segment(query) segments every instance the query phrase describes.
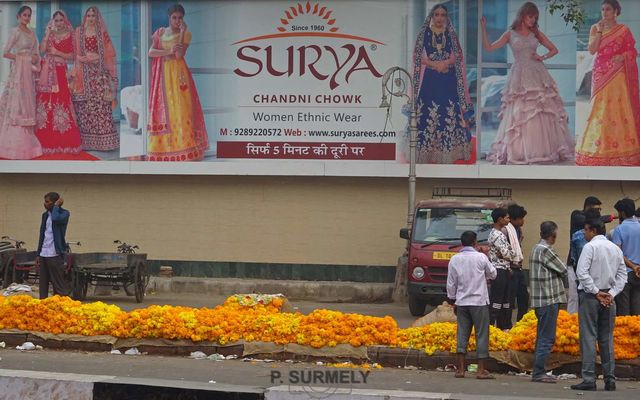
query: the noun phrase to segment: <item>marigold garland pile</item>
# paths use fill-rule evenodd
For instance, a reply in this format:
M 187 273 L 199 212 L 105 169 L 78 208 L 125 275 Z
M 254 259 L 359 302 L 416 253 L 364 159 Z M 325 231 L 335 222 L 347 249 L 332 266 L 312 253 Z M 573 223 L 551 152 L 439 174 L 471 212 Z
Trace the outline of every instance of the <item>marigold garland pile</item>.
M 229 297 L 224 304 L 213 308 L 192 308 L 176 306 L 153 306 L 126 312 L 116 306 L 98 302 L 84 304 L 66 297 L 56 296 L 42 300 L 23 296 L 0 297 L 0 329 L 14 329 L 45 332 L 56 334 L 111 335 L 120 338 L 144 338 L 189 339 L 195 342 L 208 341 L 226 344 L 242 340 L 269 342 L 280 344 L 294 343 L 318 348 L 349 344 L 356 347 L 375 345 L 419 349 L 430 355 L 437 351 L 455 352 L 456 323 L 437 323 L 415 328 L 399 329 L 395 320 L 389 316 L 382 318 L 324 310 L 316 310 L 307 315 L 281 312 L 285 299 L 277 295 L 237 295 Z M 530 352 L 534 351 L 537 322 L 534 312 L 530 311 L 508 334 L 491 326 L 490 333 L 490 351 L 498 351 L 510 349 Z M 617 317 L 614 335 L 616 359 L 632 359 L 640 356 L 640 317 Z M 577 317 L 560 310 L 557 328 L 557 337 L 553 351 L 575 355 L 579 354 L 578 328 Z M 475 339 L 472 334 L 469 346 L 470 350 L 475 350 Z
M 640 357 L 640 316 L 626 316 L 622 317 L 616 317 L 614 333 L 614 350 L 616 359 L 632 359 Z M 565 311 L 561 310 L 558 317 L 556 333 L 556 341 L 552 351 L 564 353 L 576 356 L 580 354 L 579 343 L 579 337 L 578 318 L 577 314 L 569 314 Z M 534 311 L 529 311 L 513 328 L 510 332 L 511 336 L 510 349 L 529 352 L 534 352 L 537 326 L 537 320 Z
M 444 322 L 442 323 L 433 323 L 428 325 L 399 330 L 397 347 L 406 348 L 423 349 L 427 355 L 431 355 L 437 351 L 456 352 L 456 323 Z M 490 326 L 489 347 L 490 351 L 503 351 L 509 349 L 510 335 L 493 326 Z M 473 331 L 469 341 L 469 351 L 475 351 L 476 347 L 475 335 Z

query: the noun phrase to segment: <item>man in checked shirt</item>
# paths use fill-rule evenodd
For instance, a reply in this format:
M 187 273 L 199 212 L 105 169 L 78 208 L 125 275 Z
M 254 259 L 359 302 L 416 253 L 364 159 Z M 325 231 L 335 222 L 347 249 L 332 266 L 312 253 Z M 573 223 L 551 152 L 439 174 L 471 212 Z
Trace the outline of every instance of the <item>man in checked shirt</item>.
M 529 258 L 531 307 L 534 308 L 537 319 L 538 319 L 534 362 L 532 374 L 532 382 L 555 383 L 556 379 L 552 376 L 547 376 L 545 372 L 545 363 L 550 353 L 556 338 L 556 327 L 560 304 L 568 302 L 563 282 L 567 275 L 567 268 L 552 247 L 556 243 L 558 226 L 554 221 L 545 221 L 540 226 L 540 242 L 534 246 Z

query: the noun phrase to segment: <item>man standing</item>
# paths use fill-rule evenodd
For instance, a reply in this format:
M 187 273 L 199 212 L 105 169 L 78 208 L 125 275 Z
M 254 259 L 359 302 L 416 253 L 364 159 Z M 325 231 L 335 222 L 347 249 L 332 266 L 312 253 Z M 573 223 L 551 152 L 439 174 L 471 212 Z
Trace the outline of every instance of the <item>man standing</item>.
M 570 222 L 570 239 L 576 231 L 583 229 L 586 218 L 585 213 L 589 210 L 594 209 L 601 212 L 602 207 L 602 203 L 597 197 L 593 196 L 589 196 L 585 198 L 583 205 L 583 210 L 575 210 L 571 213 Z
M 571 213 L 570 222 L 570 237 L 569 252 L 567 260 L 569 288 L 567 310 L 569 313 L 574 314 L 578 312 L 578 307 L 577 280 L 575 270 L 577 265 L 578 259 L 575 255 L 580 253 L 584 244 L 587 244 L 582 232 L 585 222 L 588 218 L 588 214 L 596 212 L 600 213 L 602 209 L 602 203 L 596 196 L 589 196 L 585 198 L 583 205 L 583 210 L 575 210 Z M 612 216 L 601 217 L 605 223 L 612 221 Z
M 618 213 L 620 223 L 613 232 L 612 241 L 621 248 L 627 268 L 627 282 L 623 291 L 615 298 L 617 315 L 620 316 L 633 315 L 631 316 L 640 315 L 640 224 L 637 220 L 633 218 L 635 213 L 635 204 L 633 200 L 626 198 L 617 202 L 614 206 Z
M 556 243 L 558 225 L 551 221 L 545 221 L 540 226 L 540 242 L 534 246 L 529 257 L 531 297 L 531 307 L 535 309 L 535 313 L 538 320 L 534 364 L 532 374 L 532 382 L 555 383 L 555 378 L 545 374 L 545 363 L 555 342 L 557 319 L 559 311 L 559 305 L 567 301 L 563 282 L 567 273 L 567 268 L 552 247 Z
M 605 390 L 612 391 L 616 389 L 614 372 L 615 366 L 613 338 L 613 332 L 615 321 L 615 304 L 614 297 L 624 289 L 627 277 L 622 250 L 604 237 L 606 230 L 603 222 L 599 219 L 593 219 L 586 222 L 584 230 L 587 243 L 582 250 L 576 271 L 579 282 L 578 292 L 580 305 L 578 314 L 579 326 L 580 347 L 582 360 L 582 374 L 583 382 L 570 387 L 575 390 L 596 390 L 595 375 L 596 343 L 597 340 L 601 359 L 605 384 Z
M 476 251 L 477 241 L 476 232 L 466 231 L 460 236 L 463 247 L 460 252 L 451 258 L 448 265 L 447 288 L 447 296 L 454 304 L 457 317 L 457 327 L 456 348 L 458 368 L 455 377 L 460 378 L 464 377 L 465 365 L 465 356 L 467 352 L 469 338 L 473 327 L 475 328 L 476 342 L 476 349 L 478 361 L 478 372 L 476 378 L 481 379 L 494 379 L 485 368 L 485 362 L 489 355 L 489 311 L 488 307 L 489 299 L 487 285 L 487 279 L 496 279 L 496 270 L 485 254 Z
M 525 274 L 523 270 L 523 260 L 522 243 L 524 238 L 522 231 L 527 213 L 525 208 L 516 204 L 508 205 L 507 211 L 509 216 L 510 222 L 502 231 L 506 236 L 510 244 L 516 255 L 516 259 L 511 264 L 511 274 L 510 296 L 509 298 L 512 309 L 517 306 L 517 316 L 516 321 L 520 321 L 527 312 L 529 305 L 529 296 Z
M 571 314 L 577 314 L 579 309 L 577 288 L 578 284 L 575 270 L 583 248 L 588 242 L 585 238 L 584 229 L 581 229 L 574 232 L 571 239 L 570 248 L 570 260 L 568 266 L 568 297 L 567 312 Z M 595 208 L 591 208 L 584 213 L 586 220 L 597 219 L 602 219 L 599 209 Z
M 509 295 L 510 293 L 510 276 L 511 272 L 510 267 L 512 261 L 516 259 L 516 255 L 508 241 L 506 236 L 502 233 L 502 229 L 508 225 L 510 221 L 506 208 L 497 208 L 492 211 L 492 217 L 494 225 L 488 237 L 489 251 L 489 260 L 497 270 L 497 276 L 495 280 L 491 285 L 489 296 L 491 305 L 490 314 L 490 325 L 496 324 L 499 329 L 506 330 L 511 328 L 512 324 L 512 318 Z
M 57 192 L 49 192 L 44 197 L 44 207 L 46 210 L 42 216 L 36 262 L 39 267 L 39 288 L 40 300 L 48 297 L 49 282 L 52 283 L 54 294 L 64 296 L 70 295 L 70 283 L 65 277 L 64 255 L 66 251 L 66 241 L 65 236 L 68 222 L 70 215 L 69 211 L 62 208 L 63 200 Z

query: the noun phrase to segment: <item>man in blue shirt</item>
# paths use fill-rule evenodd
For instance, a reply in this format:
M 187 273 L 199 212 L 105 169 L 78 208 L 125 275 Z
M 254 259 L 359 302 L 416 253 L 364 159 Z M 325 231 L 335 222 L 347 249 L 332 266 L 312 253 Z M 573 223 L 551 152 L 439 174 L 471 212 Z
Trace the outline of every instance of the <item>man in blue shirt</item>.
M 577 265 L 584 246 L 588 243 L 585 237 L 583 228 L 574 232 L 571 237 L 569 258 L 568 271 L 568 281 L 569 285 L 568 290 L 568 294 L 567 313 L 574 314 L 578 313 L 578 306 L 577 279 L 575 269 Z M 599 208 L 591 208 L 584 212 L 584 217 L 586 220 L 601 219 Z
M 602 203 L 597 197 L 593 196 L 588 196 L 584 201 L 583 210 L 575 210 L 571 213 L 570 222 L 570 242 L 576 231 L 580 231 L 584 228 L 584 224 L 586 219 L 585 213 L 590 210 L 596 210 L 600 213 L 602 208 Z M 575 267 L 576 264 L 571 264 L 571 247 L 567 262 L 567 265 L 572 265 Z
M 62 208 L 63 200 L 56 191 L 45 194 L 44 201 L 44 205 L 45 211 L 42 216 L 36 262 L 39 267 L 39 288 L 40 300 L 48 297 L 49 282 L 53 287 L 54 294 L 64 296 L 68 296 L 71 290 L 70 283 L 65 276 L 64 256 L 66 252 L 66 241 L 65 236 L 70 213 L 66 210 Z
M 624 257 L 624 261 L 627 268 L 627 282 L 623 291 L 615 298 L 618 316 L 633 315 L 640 315 L 640 224 L 637 220 L 633 218 L 636 210 L 634 201 L 630 199 L 626 198 L 617 202 L 614 207 L 618 212 L 620 223 L 613 232 L 612 241 L 622 249 Z

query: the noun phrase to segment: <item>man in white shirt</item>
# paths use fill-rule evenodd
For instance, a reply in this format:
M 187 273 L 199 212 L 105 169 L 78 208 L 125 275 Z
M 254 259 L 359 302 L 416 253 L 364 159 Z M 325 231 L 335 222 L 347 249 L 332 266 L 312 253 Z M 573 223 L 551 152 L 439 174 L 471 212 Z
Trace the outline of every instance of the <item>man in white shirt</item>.
M 64 254 L 66 253 L 66 241 L 65 236 L 70 213 L 66 210 L 62 208 L 63 200 L 56 191 L 45 194 L 44 201 L 44 205 L 45 211 L 42 216 L 36 262 L 39 267 L 39 289 L 40 299 L 48 298 L 49 283 L 51 282 L 53 289 L 55 295 L 69 296 L 71 290 L 70 283 L 65 276 Z
M 464 377 L 465 365 L 465 356 L 467 352 L 469 338 L 473 327 L 475 327 L 476 341 L 476 350 L 478 361 L 478 372 L 476 378 L 481 379 L 494 379 L 485 368 L 485 361 L 489 356 L 488 348 L 489 342 L 489 295 L 487 287 L 487 279 L 495 279 L 497 274 L 496 270 L 485 254 L 478 252 L 475 248 L 477 244 L 477 236 L 475 232 L 467 231 L 460 236 L 463 247 L 460 252 L 452 257 L 448 264 L 447 293 L 448 297 L 454 304 L 457 317 L 457 329 L 456 348 L 458 368 L 455 377 L 460 378 Z
M 586 221 L 584 229 L 585 238 L 588 242 L 583 249 L 578 262 L 576 273 L 578 282 L 579 309 L 578 313 L 580 345 L 582 362 L 582 383 L 570 387 L 575 390 L 596 390 L 595 360 L 596 356 L 596 340 L 598 343 L 605 383 L 605 391 L 615 391 L 616 387 L 614 374 L 615 364 L 613 337 L 616 313 L 616 305 L 614 299 L 624 288 L 627 280 L 627 275 L 622 250 L 617 246 L 605 238 L 606 229 L 604 224 L 599 218 Z

